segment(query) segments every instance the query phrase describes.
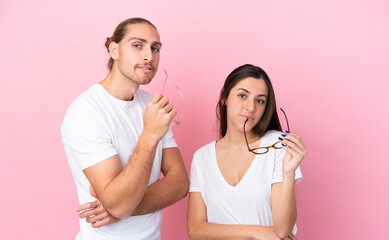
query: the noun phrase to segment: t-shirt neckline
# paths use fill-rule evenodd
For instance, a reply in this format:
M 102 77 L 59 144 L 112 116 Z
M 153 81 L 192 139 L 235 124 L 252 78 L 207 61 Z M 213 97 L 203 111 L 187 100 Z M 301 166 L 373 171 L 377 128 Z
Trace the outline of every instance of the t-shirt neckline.
M 212 144 L 212 161 L 215 169 L 217 173 L 219 179 L 223 184 L 226 187 L 232 191 L 234 191 L 239 188 L 240 185 L 243 185 L 246 180 L 249 177 L 252 167 L 253 169 L 260 155 L 255 155 L 255 156 L 249 167 L 242 178 L 240 180 L 235 186 L 233 186 L 227 182 L 222 173 L 217 162 L 216 151 L 216 139 Z M 266 132 L 262 137 L 260 142 L 259 147 L 261 147 L 263 146 L 264 138 L 266 134 Z
M 100 83 L 96 83 L 96 87 L 100 89 L 103 93 L 105 95 L 112 101 L 126 108 L 127 108 L 131 107 L 135 105 L 137 101 L 137 92 L 135 92 L 133 99 L 134 100 L 127 101 L 119 99 L 111 95 Z

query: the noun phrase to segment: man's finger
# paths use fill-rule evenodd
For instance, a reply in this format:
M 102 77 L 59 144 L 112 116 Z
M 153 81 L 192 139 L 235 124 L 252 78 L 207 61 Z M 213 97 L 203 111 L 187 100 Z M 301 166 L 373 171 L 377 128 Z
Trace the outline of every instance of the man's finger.
M 105 218 L 107 219 L 103 219 L 103 220 L 92 223 L 92 224 L 91 226 L 95 228 L 97 228 L 110 224 L 110 222 L 109 218 Z
M 89 188 L 89 190 L 91 194 L 94 198 L 97 198 L 97 195 L 92 185 L 90 185 Z
M 100 205 L 96 207 L 90 210 L 89 210 L 82 212 L 79 214 L 80 218 L 87 218 L 91 216 L 100 214 L 106 211 L 105 210 L 101 205 Z
M 150 101 L 150 103 L 153 103 L 154 104 L 158 102 L 163 96 L 161 94 L 157 94 L 155 95 L 154 95 Z
M 75 211 L 78 212 L 90 209 L 92 209 L 98 206 L 95 202 L 96 201 L 92 202 L 91 202 L 80 205 L 75 208 Z

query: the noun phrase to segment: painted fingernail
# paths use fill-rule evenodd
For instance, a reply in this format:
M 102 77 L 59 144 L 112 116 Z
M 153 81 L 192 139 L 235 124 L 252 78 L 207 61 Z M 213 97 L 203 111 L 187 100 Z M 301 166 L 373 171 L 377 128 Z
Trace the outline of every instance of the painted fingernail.
M 278 139 L 281 141 L 285 140 L 284 139 L 280 137 Z
M 283 137 L 284 137 L 288 136 L 285 134 L 280 135 Z
M 286 145 L 282 143 L 282 147 L 283 145 L 285 148 Z
M 289 131 L 284 131 L 288 134 L 291 132 Z

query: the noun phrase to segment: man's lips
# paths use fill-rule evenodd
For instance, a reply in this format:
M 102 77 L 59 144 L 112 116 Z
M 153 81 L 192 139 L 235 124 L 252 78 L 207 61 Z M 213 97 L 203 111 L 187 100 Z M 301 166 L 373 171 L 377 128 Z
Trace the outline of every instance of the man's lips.
M 143 71 L 149 71 L 154 72 L 155 70 L 156 69 L 152 66 L 146 65 L 137 65 L 136 64 L 135 69 L 141 69 Z

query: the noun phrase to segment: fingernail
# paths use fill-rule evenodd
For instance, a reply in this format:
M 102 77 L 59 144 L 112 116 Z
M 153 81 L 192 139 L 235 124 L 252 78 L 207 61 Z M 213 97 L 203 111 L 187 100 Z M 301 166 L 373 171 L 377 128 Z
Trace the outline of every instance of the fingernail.
M 291 132 L 289 131 L 284 131 L 288 134 Z
M 288 136 L 285 134 L 280 135 L 283 137 L 284 137 Z
M 282 143 L 282 147 L 283 145 L 285 148 L 286 145 Z
M 278 139 L 281 141 L 285 140 L 284 139 L 280 137 Z

